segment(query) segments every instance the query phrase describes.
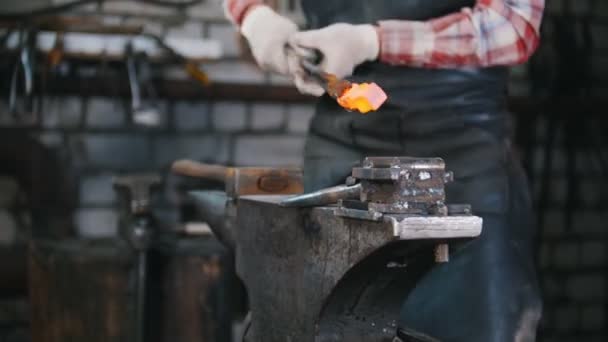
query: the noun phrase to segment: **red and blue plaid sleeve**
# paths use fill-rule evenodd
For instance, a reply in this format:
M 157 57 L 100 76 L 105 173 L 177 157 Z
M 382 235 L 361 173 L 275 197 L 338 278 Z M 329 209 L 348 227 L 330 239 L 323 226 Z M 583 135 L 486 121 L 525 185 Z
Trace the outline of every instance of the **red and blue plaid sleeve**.
M 443 68 L 469 66 L 513 65 L 525 62 L 537 48 L 539 41 L 539 28 L 541 23 L 545 0 L 478 0 L 474 8 L 465 8 L 458 12 L 424 22 L 416 21 L 389 20 L 379 22 L 380 50 L 380 60 L 392 64 L 417 66 L 431 68 Z
M 240 26 L 244 18 L 245 14 L 250 7 L 254 5 L 262 4 L 264 0 L 224 0 L 223 7 L 224 5 L 224 11 L 228 19 L 233 23 L 238 26 Z

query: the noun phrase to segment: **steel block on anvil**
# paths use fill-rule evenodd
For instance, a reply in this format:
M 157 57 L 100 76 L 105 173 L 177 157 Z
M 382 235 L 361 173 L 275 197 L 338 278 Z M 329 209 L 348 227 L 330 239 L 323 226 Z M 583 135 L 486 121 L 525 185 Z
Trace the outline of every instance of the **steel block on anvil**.
M 413 286 L 430 267 L 426 260 L 433 263 L 432 248 L 439 240 L 479 236 L 481 229 L 481 219 L 474 216 L 430 217 L 397 217 L 385 214 L 384 218 L 376 221 L 335 215 L 338 208 L 333 206 L 308 208 L 281 207 L 279 203 L 287 196 L 243 196 L 238 199 L 235 237 L 237 273 L 247 288 L 251 313 L 251 322 L 244 340 L 250 342 L 264 342 L 389 341 L 395 332 L 400 306 Z

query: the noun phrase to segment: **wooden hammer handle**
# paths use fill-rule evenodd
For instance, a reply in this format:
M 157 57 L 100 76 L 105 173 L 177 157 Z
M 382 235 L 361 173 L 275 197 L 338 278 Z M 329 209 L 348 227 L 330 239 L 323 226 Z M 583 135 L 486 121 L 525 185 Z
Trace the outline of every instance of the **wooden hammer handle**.
M 202 163 L 191 160 L 177 160 L 172 164 L 171 171 L 179 175 L 206 179 L 213 180 L 225 183 L 229 168 L 224 166 L 219 165 L 207 164 Z

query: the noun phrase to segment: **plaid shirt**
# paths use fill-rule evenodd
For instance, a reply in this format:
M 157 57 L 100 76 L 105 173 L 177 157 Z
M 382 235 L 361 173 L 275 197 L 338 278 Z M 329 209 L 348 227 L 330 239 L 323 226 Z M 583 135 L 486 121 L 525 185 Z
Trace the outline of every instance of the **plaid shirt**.
M 473 8 L 463 8 L 461 11 L 426 21 L 386 20 L 378 22 L 379 29 L 380 51 L 379 60 L 394 65 L 405 65 L 432 68 L 444 68 L 466 66 L 481 66 L 512 65 L 525 62 L 535 50 L 539 42 L 539 31 L 545 0 L 478 0 Z M 231 21 L 239 25 L 250 6 L 263 3 L 263 0 L 224 0 L 225 10 Z

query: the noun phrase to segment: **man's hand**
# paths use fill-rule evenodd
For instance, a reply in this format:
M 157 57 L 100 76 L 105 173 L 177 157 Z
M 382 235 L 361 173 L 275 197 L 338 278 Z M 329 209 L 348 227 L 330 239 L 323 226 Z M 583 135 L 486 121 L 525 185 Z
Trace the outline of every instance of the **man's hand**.
M 241 32 L 247 40 L 253 55 L 257 62 L 263 69 L 287 75 L 289 71 L 285 46 L 289 37 L 298 31 L 297 25 L 290 20 L 278 14 L 266 5 L 259 5 L 250 9 L 245 16 L 241 26 Z
M 354 25 L 342 23 L 337 23 L 321 29 L 294 33 L 289 39 L 289 43 L 294 49 L 305 48 L 319 50 L 323 56 L 320 66 L 324 71 L 334 74 L 340 78 L 352 75 L 355 67 L 364 62 L 376 60 L 378 57 L 380 44 L 376 27 L 372 25 Z M 289 70 L 293 77 L 295 85 L 301 92 L 317 96 L 323 95 L 323 89 L 307 79 L 305 73 L 295 58 L 289 57 Z

